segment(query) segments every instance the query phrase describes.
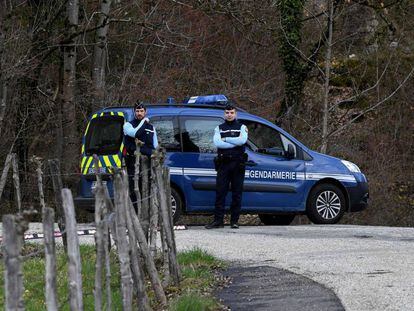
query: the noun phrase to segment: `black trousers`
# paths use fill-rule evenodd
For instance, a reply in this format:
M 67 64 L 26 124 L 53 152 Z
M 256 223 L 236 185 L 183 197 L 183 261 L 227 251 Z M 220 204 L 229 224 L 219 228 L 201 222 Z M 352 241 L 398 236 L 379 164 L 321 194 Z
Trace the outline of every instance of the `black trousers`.
M 231 184 L 232 200 L 230 209 L 231 213 L 231 223 L 236 223 L 238 220 L 240 215 L 241 203 L 245 171 L 245 163 L 243 160 L 233 159 L 219 164 L 217 168 L 216 189 L 215 214 L 215 221 L 219 222 L 223 222 L 225 210 L 225 199 Z
M 134 156 L 130 155 L 126 155 L 125 158 L 125 162 L 127 170 L 128 177 L 129 189 L 130 198 L 133 203 L 134 208 L 137 213 L 137 199 L 134 187 L 135 165 L 135 154 Z M 142 177 L 140 174 L 139 179 L 139 188 L 141 191 L 141 196 L 142 194 L 142 190 L 143 186 L 148 187 L 148 194 L 150 190 L 149 188 L 149 184 L 143 185 L 142 182 Z M 149 156 L 149 168 L 151 168 L 151 159 Z M 151 178 L 151 170 L 148 171 L 149 178 Z

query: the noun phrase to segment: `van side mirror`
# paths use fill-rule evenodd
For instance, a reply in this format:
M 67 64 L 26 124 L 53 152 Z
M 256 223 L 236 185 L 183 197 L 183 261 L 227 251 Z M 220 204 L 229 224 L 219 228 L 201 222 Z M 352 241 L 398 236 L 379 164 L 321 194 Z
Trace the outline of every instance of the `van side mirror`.
M 292 144 L 288 144 L 287 151 L 285 153 L 285 157 L 288 159 L 293 159 L 295 157 L 295 153 L 294 146 Z

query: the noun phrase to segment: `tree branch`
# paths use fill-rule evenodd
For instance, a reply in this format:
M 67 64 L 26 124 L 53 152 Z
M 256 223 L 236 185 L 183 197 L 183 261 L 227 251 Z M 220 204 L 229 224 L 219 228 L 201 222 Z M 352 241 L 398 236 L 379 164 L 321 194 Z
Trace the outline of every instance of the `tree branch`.
M 382 100 L 373 105 L 361 112 L 347 123 L 343 125 L 337 129 L 333 131 L 328 134 L 328 138 L 342 131 L 343 130 L 363 115 L 367 114 L 367 113 L 372 111 L 387 101 L 395 95 L 409 79 L 410 79 L 414 72 L 414 68 L 413 66 L 411 70 L 409 73 L 393 92 L 392 92 L 386 97 Z

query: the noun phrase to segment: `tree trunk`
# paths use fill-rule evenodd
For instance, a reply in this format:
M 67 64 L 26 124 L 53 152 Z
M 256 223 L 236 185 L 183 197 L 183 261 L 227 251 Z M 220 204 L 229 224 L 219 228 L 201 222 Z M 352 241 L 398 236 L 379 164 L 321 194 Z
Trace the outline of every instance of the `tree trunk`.
M 76 53 L 77 36 L 65 42 L 63 49 L 63 68 L 61 102 L 62 112 L 64 151 L 62 156 L 63 170 L 64 173 L 70 173 L 74 171 L 78 162 L 78 145 L 76 119 L 75 92 L 76 78 L 76 67 L 77 51 Z M 77 31 L 79 20 L 79 0 L 69 0 L 66 7 L 67 17 L 67 29 L 66 38 L 73 36 Z
M 1 177 L 0 178 L 0 198 L 1 200 L 2 193 L 6 184 L 8 172 L 10 168 L 12 162 L 13 156 L 13 154 L 9 153 L 6 158 L 2 173 Z
M 98 25 L 99 28 L 97 29 L 96 34 L 94 50 L 93 55 L 93 68 L 92 73 L 93 87 L 94 85 L 96 99 L 98 103 L 104 101 L 105 97 L 105 68 L 107 57 L 107 36 L 109 25 L 108 21 L 109 19 L 109 13 L 112 0 L 101 0 L 101 7 Z
M 4 46 L 5 40 L 5 34 L 3 28 L 3 24 L 2 22 L 4 17 L 0 12 L 0 136 L 1 138 L 2 128 L 3 122 L 7 104 L 7 83 L 6 74 L 4 70 L 4 58 L 5 50 Z M 0 4 L 0 10 L 5 10 L 4 4 Z
M 332 47 L 333 21 L 333 14 L 334 8 L 332 0 L 327 0 L 328 14 L 328 35 L 325 64 L 325 70 L 324 93 L 323 117 L 322 126 L 322 144 L 320 150 L 322 153 L 326 153 L 327 149 L 328 140 L 328 134 L 329 128 L 328 130 L 329 108 L 329 95 L 330 73 L 331 69 Z

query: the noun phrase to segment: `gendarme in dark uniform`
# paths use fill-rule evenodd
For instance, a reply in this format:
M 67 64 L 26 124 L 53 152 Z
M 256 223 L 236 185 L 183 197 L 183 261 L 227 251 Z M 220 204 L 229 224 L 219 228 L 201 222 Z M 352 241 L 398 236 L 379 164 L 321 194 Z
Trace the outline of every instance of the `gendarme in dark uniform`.
M 231 228 L 237 229 L 240 212 L 245 170 L 245 163 L 247 159 L 245 152 L 245 144 L 248 138 L 247 127 L 236 120 L 237 114 L 235 108 L 231 105 L 227 105 L 224 112 L 225 122 L 216 127 L 214 135 L 214 143 L 217 148 L 218 155 L 215 161 L 217 174 L 216 185 L 215 218 L 213 222 L 206 226 L 207 229 L 219 228 L 223 227 L 223 221 L 225 210 L 225 199 L 231 184 L 232 197 L 232 201 L 230 209 L 231 213 L 231 220 L 230 222 Z
M 135 139 L 139 139 L 143 144 L 140 148 L 140 153 L 149 157 L 151 156 L 152 152 L 158 145 L 157 135 L 154 127 L 146 116 L 146 108 L 143 104 L 138 102 L 134 107 L 134 120 L 125 123 L 123 128 L 124 134 L 124 142 L 127 154 L 125 156 L 125 161 L 127 169 L 129 183 L 130 195 L 132 202 L 134 202 L 134 206 L 136 206 L 136 197 L 134 189 L 135 161 L 136 144 Z

